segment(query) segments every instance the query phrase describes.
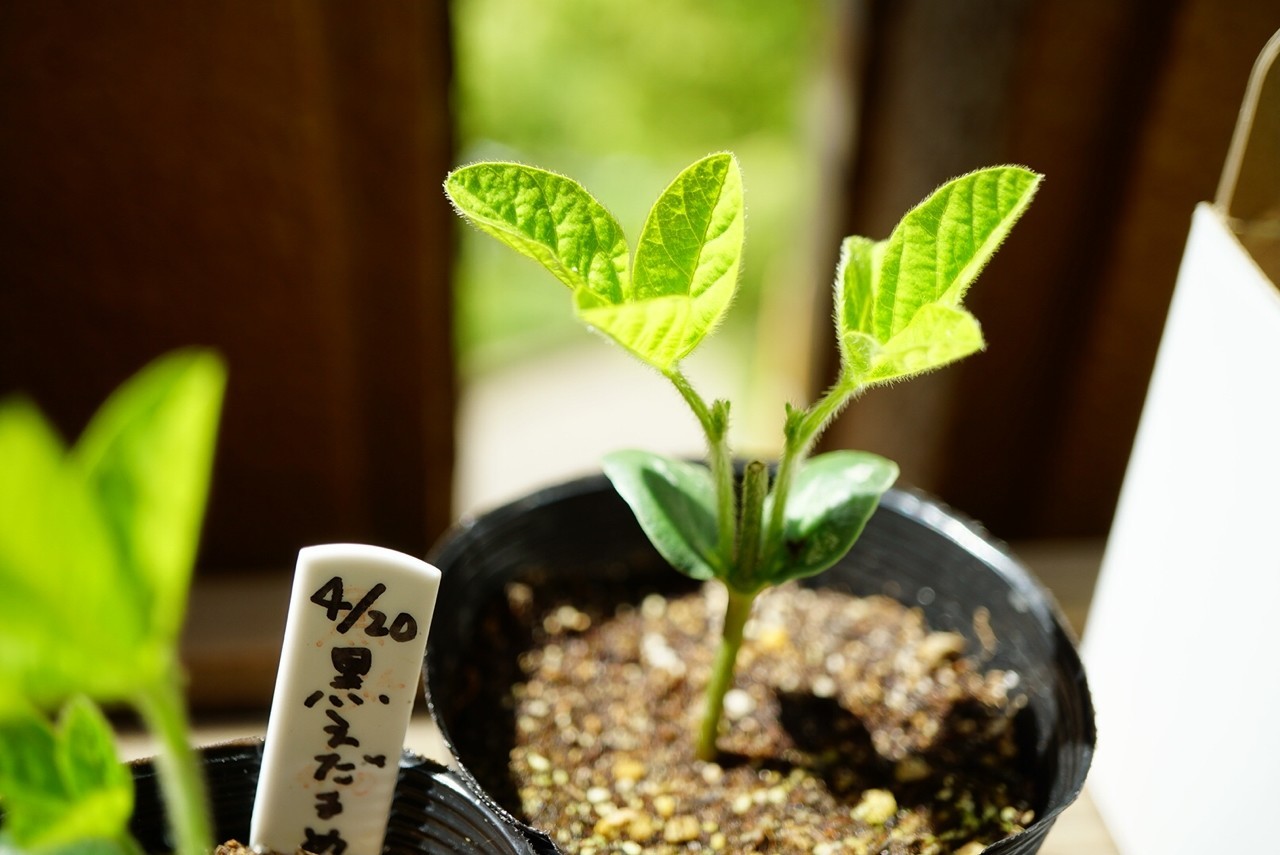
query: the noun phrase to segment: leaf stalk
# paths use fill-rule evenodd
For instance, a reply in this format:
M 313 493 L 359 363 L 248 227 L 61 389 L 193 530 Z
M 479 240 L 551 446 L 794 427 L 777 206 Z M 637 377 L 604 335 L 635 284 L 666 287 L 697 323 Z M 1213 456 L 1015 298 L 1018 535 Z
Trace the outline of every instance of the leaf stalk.
M 690 407 L 702 428 L 707 442 L 709 463 L 715 487 L 717 507 L 717 544 L 722 566 L 726 571 L 733 566 L 737 537 L 736 527 L 737 513 L 736 489 L 731 450 L 727 440 L 729 417 L 729 407 L 727 401 L 717 400 L 710 408 L 677 366 L 665 373 Z
M 134 705 L 142 717 L 148 729 L 159 740 L 156 761 L 159 784 L 168 815 L 177 855 L 200 855 L 209 851 L 214 836 L 207 806 L 208 801 L 199 759 L 187 738 L 189 730 L 181 688 L 182 683 L 176 664 L 171 664 L 163 677 L 152 682 L 141 690 L 134 700 Z
M 864 387 L 846 376 L 845 375 L 808 409 L 790 411 L 784 433 L 784 443 L 773 488 L 773 503 L 766 529 L 764 555 L 767 561 L 780 548 L 785 524 L 787 500 L 799 466 L 808 456 L 817 440 L 850 400 L 860 394 Z

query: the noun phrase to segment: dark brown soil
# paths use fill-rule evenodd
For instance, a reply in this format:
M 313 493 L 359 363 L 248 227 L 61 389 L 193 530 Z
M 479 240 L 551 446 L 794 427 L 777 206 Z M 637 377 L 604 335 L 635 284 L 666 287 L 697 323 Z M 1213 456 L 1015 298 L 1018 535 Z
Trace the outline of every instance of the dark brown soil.
M 655 594 L 612 608 L 584 599 L 588 593 L 515 584 L 482 625 L 491 649 L 476 654 L 486 667 L 469 675 L 474 696 L 461 700 L 470 709 L 452 720 L 451 733 L 465 763 L 491 793 L 530 824 L 549 831 L 566 853 L 874 853 L 971 853 L 1033 821 L 1034 787 L 1019 761 L 1014 721 L 1023 704 L 1016 675 L 981 667 L 982 650 L 966 652 L 962 635 L 930 631 L 919 612 L 882 597 L 864 599 L 791 585 L 762 594 L 747 629 L 715 763 L 696 761 L 692 748 L 725 595 L 717 585 L 678 595 Z M 479 687 L 488 682 L 506 686 L 493 698 Z M 990 639 L 977 614 L 976 638 Z

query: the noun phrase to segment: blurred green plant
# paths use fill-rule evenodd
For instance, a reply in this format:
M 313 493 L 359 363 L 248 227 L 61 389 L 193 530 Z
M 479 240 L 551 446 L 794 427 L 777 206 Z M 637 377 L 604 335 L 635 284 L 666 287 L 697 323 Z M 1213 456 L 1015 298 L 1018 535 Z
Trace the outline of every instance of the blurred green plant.
M 444 188 L 460 214 L 481 231 L 542 265 L 570 289 L 576 317 L 667 377 L 683 397 L 705 433 L 709 457 L 706 467 L 635 449 L 609 454 L 604 470 L 655 547 L 674 568 L 698 580 L 720 580 L 729 589 L 721 642 L 707 689 L 707 707 L 695 746 L 699 758 L 713 759 L 725 694 L 730 686 L 745 624 L 757 594 L 767 587 L 822 572 L 847 554 L 899 472 L 896 463 L 866 452 L 838 451 L 809 457 L 819 437 L 844 406 L 866 388 L 934 371 L 985 346 L 978 322 L 961 304 L 969 287 L 1029 205 L 1041 176 L 1020 167 L 992 167 L 949 181 L 905 215 L 886 240 L 845 238 L 836 275 L 834 303 L 841 372 L 832 387 L 809 407 L 786 406 L 782 452 L 774 476 L 762 461 L 750 461 L 738 485 L 729 440 L 730 402 L 705 400 L 686 378 L 680 364 L 722 320 L 735 294 L 744 237 L 743 192 L 739 166 L 732 154 L 715 154 L 697 161 L 680 173 L 652 205 L 633 255 L 617 220 L 576 180 L 512 162 L 479 163 L 453 171 Z
M 120 387 L 99 409 L 75 446 L 68 450 L 35 406 L 21 397 L 0 402 L 0 806 L 4 811 L 0 845 L 24 851 L 62 851 L 72 843 L 103 853 L 138 851 L 126 829 L 133 802 L 132 778 L 116 757 L 111 729 L 93 702 L 134 706 L 157 741 L 160 783 L 180 853 L 195 855 L 211 847 L 212 831 L 198 762 L 189 742 L 178 644 L 207 495 L 225 378 L 222 360 L 207 350 L 184 350 L 157 359 Z M 61 709 L 56 727 L 46 716 Z

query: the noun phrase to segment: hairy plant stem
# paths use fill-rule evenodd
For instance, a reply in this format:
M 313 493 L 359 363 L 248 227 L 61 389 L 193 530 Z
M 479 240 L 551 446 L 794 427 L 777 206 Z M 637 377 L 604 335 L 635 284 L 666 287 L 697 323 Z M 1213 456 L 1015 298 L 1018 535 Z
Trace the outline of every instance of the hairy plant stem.
M 726 580 L 728 599 L 720 645 L 706 692 L 706 705 L 696 748 L 697 756 L 704 760 L 713 760 L 717 753 L 716 742 L 726 694 L 732 683 L 744 628 L 757 593 L 762 587 L 755 577 L 761 558 L 761 528 L 764 500 L 768 490 L 768 469 L 761 461 L 750 461 L 744 472 L 741 503 L 742 508 L 735 559 L 731 572 Z
M 728 426 L 728 403 L 718 400 L 710 408 L 677 367 L 665 373 L 688 404 L 700 423 L 708 444 L 708 458 L 715 488 L 717 505 L 717 528 L 718 552 L 725 572 L 733 565 L 737 537 L 736 532 L 737 503 L 731 451 L 727 440 Z
M 135 705 L 148 729 L 158 742 L 157 765 L 158 779 L 178 855 L 202 855 L 212 849 L 213 834 L 208 809 L 208 800 L 198 757 L 188 741 L 189 730 L 177 667 L 173 663 L 161 678 L 145 688 L 135 699 Z
M 758 566 L 780 547 L 784 525 L 786 500 L 797 468 L 834 417 L 862 387 L 843 378 L 808 410 L 790 412 L 785 430 L 784 446 L 773 488 L 773 505 L 769 520 L 764 520 L 764 500 L 770 491 L 767 467 L 758 461 L 749 463 L 744 475 L 740 521 L 738 517 L 739 506 L 730 448 L 727 441 L 728 403 L 717 400 L 710 408 L 677 367 L 665 373 L 697 417 L 707 439 L 709 461 L 716 493 L 718 551 L 729 596 L 720 645 L 706 691 L 706 706 L 695 748 L 698 758 L 710 761 L 717 755 L 716 742 L 726 692 L 731 687 L 744 627 L 755 598 L 762 586 L 754 578 Z
M 826 394 L 808 409 L 792 413 L 785 427 L 783 447 L 773 487 L 773 501 L 770 517 L 766 524 L 764 554 L 769 557 L 779 548 L 783 534 L 787 499 L 798 467 L 808 456 L 814 445 L 835 417 L 851 399 L 861 392 L 863 387 L 842 377 Z
M 756 596 L 756 592 L 742 593 L 728 587 L 728 602 L 720 645 L 706 691 L 706 707 L 702 720 L 696 747 L 696 757 L 705 761 L 714 760 L 717 755 L 716 741 L 726 693 L 732 684 L 737 656 L 742 642 L 744 627 Z

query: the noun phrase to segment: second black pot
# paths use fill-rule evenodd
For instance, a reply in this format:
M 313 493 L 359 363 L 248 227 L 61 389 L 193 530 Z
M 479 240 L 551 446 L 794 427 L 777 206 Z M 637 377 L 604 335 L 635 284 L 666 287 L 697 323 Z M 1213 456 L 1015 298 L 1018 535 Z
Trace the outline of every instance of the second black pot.
M 401 759 L 399 777 L 384 844 L 385 853 L 439 853 L 443 855 L 471 855 L 480 852 L 496 855 L 534 855 L 531 843 L 509 821 L 482 801 L 456 775 L 437 763 L 406 752 Z M 245 740 L 200 750 L 208 786 L 216 836 L 219 843 L 234 839 L 247 844 L 252 810 L 262 758 L 262 740 Z M 147 853 L 174 852 L 152 761 L 132 763 L 136 792 L 131 831 Z

